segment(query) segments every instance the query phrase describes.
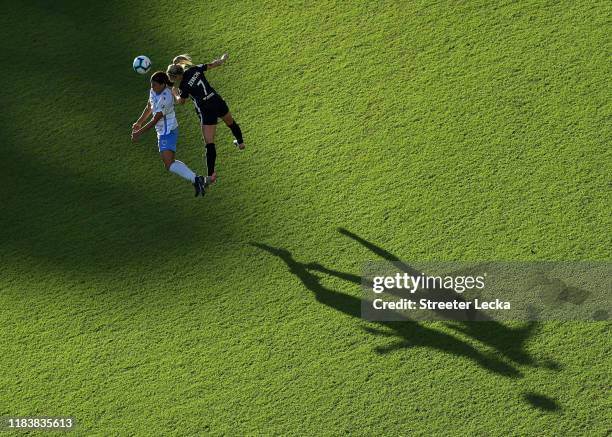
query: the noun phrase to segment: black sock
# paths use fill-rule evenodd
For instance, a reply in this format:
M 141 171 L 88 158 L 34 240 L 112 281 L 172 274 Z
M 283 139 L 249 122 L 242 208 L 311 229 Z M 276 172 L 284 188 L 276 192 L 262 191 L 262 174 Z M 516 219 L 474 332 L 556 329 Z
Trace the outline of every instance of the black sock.
M 243 138 L 241 130 L 237 122 L 234 119 L 234 122 L 229 127 L 232 133 L 240 145 L 243 143 Z
M 214 173 L 215 169 L 216 153 L 216 148 L 214 143 L 209 143 L 205 145 L 206 149 L 206 163 L 208 171 L 208 176 L 210 176 Z

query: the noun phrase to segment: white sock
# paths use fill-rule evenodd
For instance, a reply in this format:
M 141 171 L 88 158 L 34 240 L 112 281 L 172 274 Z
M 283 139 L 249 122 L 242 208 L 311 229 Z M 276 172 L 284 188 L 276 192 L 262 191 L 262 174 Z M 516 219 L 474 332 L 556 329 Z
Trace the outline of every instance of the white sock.
M 169 166 L 169 171 L 170 171 L 192 182 L 195 182 L 196 174 L 185 164 L 182 161 L 176 160 Z

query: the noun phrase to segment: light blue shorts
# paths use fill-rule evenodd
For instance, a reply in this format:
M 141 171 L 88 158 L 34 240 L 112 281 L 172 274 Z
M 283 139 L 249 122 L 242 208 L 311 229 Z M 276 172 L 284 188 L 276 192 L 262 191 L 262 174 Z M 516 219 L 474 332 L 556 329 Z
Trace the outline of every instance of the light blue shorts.
M 164 135 L 160 135 L 158 138 L 158 148 L 160 152 L 167 150 L 172 150 L 170 151 L 176 152 L 176 146 L 178 138 L 178 128 L 176 128 L 168 134 Z

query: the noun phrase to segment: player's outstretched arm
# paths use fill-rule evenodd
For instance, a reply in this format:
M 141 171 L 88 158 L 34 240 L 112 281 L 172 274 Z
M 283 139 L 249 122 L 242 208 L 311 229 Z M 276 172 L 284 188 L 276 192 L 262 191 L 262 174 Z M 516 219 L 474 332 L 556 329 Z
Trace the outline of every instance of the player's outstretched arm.
M 132 131 L 138 130 L 142 127 L 142 123 L 151 115 L 151 112 L 150 101 L 149 101 L 143 111 L 141 115 L 138 119 L 132 126 Z
M 150 129 L 158 123 L 161 119 L 164 116 L 162 112 L 157 112 L 150 121 L 139 129 L 135 130 L 132 131 L 132 140 L 133 142 L 137 142 L 139 138 L 142 134 Z
M 228 53 L 224 53 L 219 59 L 214 60 L 210 63 L 207 64 L 207 69 L 211 69 L 223 65 L 228 58 L 229 57 Z

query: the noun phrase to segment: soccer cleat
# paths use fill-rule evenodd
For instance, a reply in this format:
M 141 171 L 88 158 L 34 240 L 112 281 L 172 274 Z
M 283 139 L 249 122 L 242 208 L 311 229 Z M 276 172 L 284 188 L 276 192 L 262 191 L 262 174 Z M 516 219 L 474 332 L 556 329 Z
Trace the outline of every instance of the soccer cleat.
M 196 176 L 195 181 L 193 185 L 195 189 L 195 198 L 199 195 L 204 196 L 206 184 L 205 181 L 207 179 L 202 176 Z
M 243 150 L 245 148 L 245 144 L 244 143 L 240 144 L 239 144 L 237 140 L 233 140 L 233 144 L 240 150 Z

